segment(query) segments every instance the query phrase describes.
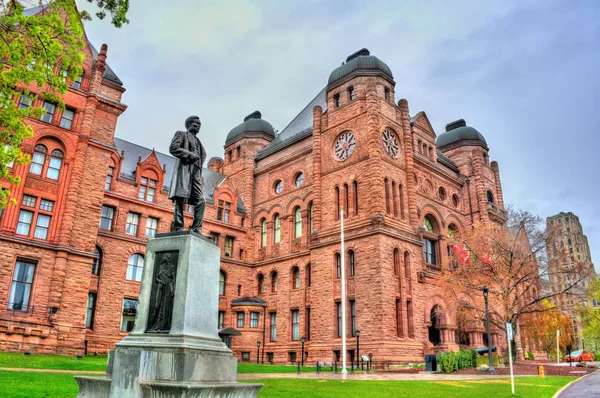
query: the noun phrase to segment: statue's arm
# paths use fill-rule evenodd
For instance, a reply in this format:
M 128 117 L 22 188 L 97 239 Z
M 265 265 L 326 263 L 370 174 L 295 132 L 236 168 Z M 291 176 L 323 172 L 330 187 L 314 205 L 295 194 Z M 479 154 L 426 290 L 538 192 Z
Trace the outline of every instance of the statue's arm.
M 196 155 L 187 150 L 183 148 L 183 133 L 179 131 L 175 133 L 175 134 L 171 142 L 169 149 L 170 154 L 180 159 L 185 163 L 189 163 L 190 160 L 195 160 Z

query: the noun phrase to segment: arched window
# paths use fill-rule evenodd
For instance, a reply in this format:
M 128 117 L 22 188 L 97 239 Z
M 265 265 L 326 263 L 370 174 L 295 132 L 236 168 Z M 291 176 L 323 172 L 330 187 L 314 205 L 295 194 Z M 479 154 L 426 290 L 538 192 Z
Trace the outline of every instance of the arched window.
M 280 218 L 279 214 L 275 214 L 274 219 L 274 243 L 276 244 L 280 243 Z
M 354 214 L 357 215 L 358 215 L 359 211 L 358 200 L 358 184 L 356 180 L 354 180 L 353 183 L 353 187 L 354 199 L 353 204 L 354 202 Z
M 311 265 L 309 262 L 306 266 L 305 272 L 306 274 L 306 287 L 310 287 L 311 285 Z
M 258 286 L 258 294 L 263 294 L 264 292 L 264 277 L 262 273 L 260 275 L 259 273 L 257 278 Z
M 95 256 L 96 256 L 93 261 L 92 270 L 92 274 L 95 275 L 99 275 L 100 273 L 102 261 L 102 252 L 99 246 L 95 246 Z
M 300 275 L 300 271 L 298 267 L 293 267 L 292 270 L 292 288 L 296 289 L 300 288 L 301 284 Z
M 400 274 L 400 258 L 399 251 L 396 247 L 393 252 L 393 259 L 394 275 L 399 276 Z
M 432 220 L 429 216 L 425 216 L 423 220 L 423 229 L 427 233 L 423 235 L 423 257 L 425 262 L 433 265 L 437 265 L 437 240 L 434 235 L 436 229 Z
M 402 184 L 399 184 L 398 188 L 399 192 L 399 201 L 400 215 L 403 219 L 405 217 L 404 202 L 404 197 L 403 188 Z
M 489 189 L 487 192 L 487 201 L 491 203 L 494 203 L 494 197 L 491 191 Z
M 410 253 L 407 251 L 405 251 L 404 256 L 404 268 L 405 278 L 406 278 L 410 279 L 411 275 L 410 257 Z
M 390 203 L 389 186 L 389 182 L 387 178 L 384 179 L 385 191 L 385 197 L 386 209 L 386 213 L 390 213 Z
M 127 280 L 137 281 L 141 281 L 142 277 L 144 261 L 144 257 L 140 254 L 137 253 L 130 256 L 128 263 L 127 274 Z
M 37 175 L 41 175 L 45 161 L 47 152 L 48 152 L 46 146 L 42 145 L 43 144 L 39 144 L 35 146 L 35 147 L 31 162 L 29 173 Z
M 61 150 L 56 149 L 52 151 L 50 159 L 48 168 L 46 173 L 46 177 L 54 180 L 58 180 L 61 168 L 64 155 Z
M 311 234 L 314 232 L 314 208 L 312 200 L 309 204 L 309 230 Z
M 344 184 L 344 212 L 346 218 L 348 217 L 350 209 L 349 208 L 349 189 L 347 184 Z
M 226 276 L 225 272 L 221 270 L 220 272 L 219 283 L 219 295 L 225 295 L 226 280 Z
M 354 276 L 355 274 L 355 255 L 353 250 L 350 250 L 347 252 L 348 254 L 349 268 L 350 272 L 350 276 Z
M 340 196 L 339 187 L 336 186 L 334 192 L 335 190 L 335 199 L 334 197 L 335 202 L 336 220 L 339 220 L 340 218 Z
M 271 292 L 277 292 L 278 290 L 278 275 L 276 271 L 273 271 L 271 274 Z
M 336 275 L 338 279 L 341 278 L 341 257 L 339 253 L 336 253 L 335 256 L 336 274 Z
M 266 247 L 267 243 L 267 230 L 266 219 L 263 218 L 261 221 L 261 247 Z
M 397 217 L 398 215 L 398 209 L 397 194 L 396 185 L 395 181 L 392 181 L 391 185 L 392 189 L 392 195 L 393 211 L 393 215 Z
M 299 206 L 295 208 L 295 238 L 300 238 L 302 235 L 302 223 L 301 210 Z
M 433 233 L 434 233 L 433 224 L 430 218 L 426 216 L 423 221 L 423 228 L 426 232 Z

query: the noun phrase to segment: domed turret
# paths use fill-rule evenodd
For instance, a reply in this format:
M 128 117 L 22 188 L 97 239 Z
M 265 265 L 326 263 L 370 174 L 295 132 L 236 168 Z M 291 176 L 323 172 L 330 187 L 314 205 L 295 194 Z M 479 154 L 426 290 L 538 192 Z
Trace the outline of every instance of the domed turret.
M 267 121 L 262 119 L 262 115 L 259 111 L 255 111 L 244 118 L 244 122 L 232 129 L 228 134 L 226 139 L 225 146 L 228 146 L 238 141 L 243 138 L 252 137 L 261 137 L 270 141 L 275 138 L 275 133 L 271 124 Z
M 461 146 L 480 146 L 487 150 L 488 150 L 487 142 L 482 134 L 474 128 L 466 125 L 465 119 L 460 119 L 446 125 L 445 132 L 436 138 L 436 145 L 439 150 L 444 151 L 452 149 Z
M 346 59 L 346 63 L 337 68 L 330 74 L 328 82 L 328 87 L 331 87 L 351 78 L 358 75 L 366 75 L 381 76 L 393 83 L 393 75 L 389 66 L 375 56 L 371 56 L 369 50 L 364 48 L 351 55 Z

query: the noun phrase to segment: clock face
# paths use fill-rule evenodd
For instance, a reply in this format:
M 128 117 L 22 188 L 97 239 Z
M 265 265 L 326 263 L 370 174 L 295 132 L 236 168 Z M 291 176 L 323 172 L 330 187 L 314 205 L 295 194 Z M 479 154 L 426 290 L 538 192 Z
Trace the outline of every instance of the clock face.
M 382 134 L 382 142 L 385 149 L 388 154 L 393 158 L 398 158 L 400 150 L 399 140 L 395 133 L 388 129 L 385 129 Z
M 334 150 L 335 155 L 338 160 L 345 160 L 350 157 L 354 150 L 356 146 L 356 138 L 354 133 L 350 131 L 346 131 L 340 135 L 336 141 L 335 145 Z

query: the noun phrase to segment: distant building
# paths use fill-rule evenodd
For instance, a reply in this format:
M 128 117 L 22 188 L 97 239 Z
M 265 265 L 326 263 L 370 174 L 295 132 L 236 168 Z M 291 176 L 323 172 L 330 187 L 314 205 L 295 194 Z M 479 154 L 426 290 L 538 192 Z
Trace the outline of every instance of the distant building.
M 550 278 L 549 283 L 549 290 L 553 292 L 566 292 L 555 300 L 562 310 L 571 315 L 574 325 L 574 331 L 580 343 L 583 330 L 581 320 L 576 311 L 576 305 L 581 304 L 592 305 L 597 304 L 584 299 L 588 287 L 595 276 L 595 271 L 587 236 L 583 232 L 583 228 L 577 215 L 571 212 L 562 212 L 546 219 L 548 229 L 551 233 L 551 239 L 547 246 L 547 252 Z M 575 274 L 572 270 L 579 270 L 584 277 L 579 280 L 573 280 Z

